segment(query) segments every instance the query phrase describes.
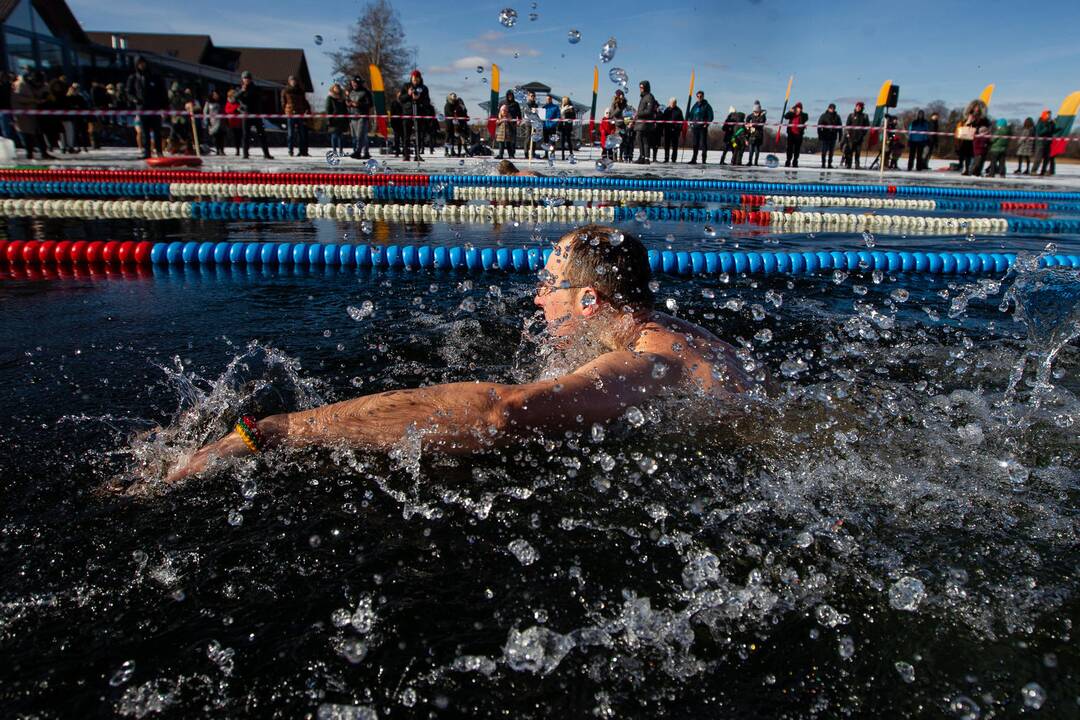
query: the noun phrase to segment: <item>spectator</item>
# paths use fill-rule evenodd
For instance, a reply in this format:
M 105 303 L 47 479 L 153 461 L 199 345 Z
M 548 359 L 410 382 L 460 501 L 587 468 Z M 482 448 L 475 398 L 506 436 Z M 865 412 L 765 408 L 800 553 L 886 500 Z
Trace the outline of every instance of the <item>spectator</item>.
M 553 155 L 554 145 L 554 138 L 558 131 L 560 112 L 560 107 L 556 104 L 553 96 L 549 94 L 546 98 L 545 104 L 541 108 L 544 120 L 542 133 L 545 155 L 545 159 L 549 158 Z
M 565 96 L 561 99 L 560 116 L 561 121 L 559 125 L 560 149 L 562 155 L 562 159 L 566 160 L 566 153 L 568 149 L 572 158 L 574 155 L 574 148 L 573 137 L 576 124 L 576 110 L 569 97 Z
M 732 140 L 736 128 L 740 123 L 738 119 L 738 113 L 733 105 L 729 107 L 729 111 L 722 126 L 722 151 L 719 165 L 725 165 L 727 154 L 732 145 Z
M 89 109 L 89 105 L 82 93 L 78 83 L 72 83 L 69 87 L 63 105 L 65 109 L 75 111 L 64 120 L 65 143 L 71 153 L 84 152 L 88 150 L 88 137 L 85 129 L 88 116 L 84 114 L 79 114 Z
M 956 132 L 957 140 L 957 154 L 960 161 L 960 170 L 963 175 L 973 174 L 980 175 L 985 157 L 989 144 L 989 122 L 986 116 L 986 105 L 980 100 L 972 100 L 965 109 L 965 120 L 958 127 Z M 976 148 L 976 139 L 984 128 L 986 137 L 979 139 L 979 146 Z M 976 172 L 971 172 L 976 163 L 978 163 Z
M 38 110 L 44 102 L 48 91 L 38 80 L 37 75 L 26 70 L 15 83 L 12 98 L 13 109 L 20 110 Z M 15 128 L 19 134 L 28 159 L 32 160 L 35 146 L 43 159 L 55 159 L 47 150 L 45 139 L 39 121 L 39 116 L 32 115 L 16 114 L 14 121 Z
M 461 147 L 462 154 L 464 151 L 464 138 L 458 138 L 458 132 L 459 108 L 458 97 L 456 93 L 451 92 L 446 97 L 443 114 L 445 123 L 446 139 L 444 150 L 446 156 L 457 156 Z
M 757 166 L 759 163 L 760 152 L 764 139 L 766 130 L 767 116 L 759 101 L 755 100 L 752 111 L 746 119 L 746 124 L 748 132 L 748 146 L 750 152 L 747 164 Z
M 821 167 L 832 169 L 836 142 L 841 130 L 842 120 L 836 110 L 835 103 L 830 103 L 826 111 L 819 117 L 817 133 L 820 145 Z
M 860 101 L 855 103 L 853 112 L 849 114 L 845 125 L 843 141 L 843 165 L 848 168 L 852 168 L 852 160 L 854 160 L 854 169 L 861 169 L 860 159 L 862 144 L 869 126 L 869 118 L 864 111 L 864 103 Z
M 339 155 L 344 155 L 343 135 L 349 128 L 349 115 L 346 97 L 339 83 L 333 83 L 330 88 L 326 99 L 324 112 L 329 116 L 337 116 L 327 118 L 332 150 Z
M 787 122 L 787 149 L 785 167 L 793 167 L 797 168 L 806 125 L 809 115 L 805 113 L 801 102 L 797 102 L 790 112 L 785 114 L 784 118 Z
M 898 169 L 898 160 L 902 154 L 904 145 L 902 136 L 898 131 L 899 124 L 898 117 L 887 113 L 886 118 L 886 169 Z
M 353 117 L 350 121 L 350 130 L 352 137 L 352 159 L 370 159 L 369 142 L 370 117 L 373 106 L 373 99 L 361 76 L 357 75 L 350 80 L 350 88 L 346 98 L 347 109 Z
M 932 159 L 933 155 L 937 148 L 939 140 L 940 118 L 939 113 L 935 112 L 930 115 L 928 122 L 927 137 L 927 142 L 924 150 L 923 169 L 928 169 L 930 160 Z
M 1007 176 L 1006 158 L 1010 137 L 1010 132 L 1007 120 L 999 117 L 993 132 L 989 150 L 990 165 L 988 172 L 989 177 L 999 176 L 1003 177 Z
M 650 160 L 651 148 L 655 144 L 654 139 L 657 125 L 654 121 L 658 119 L 659 105 L 651 91 L 651 84 L 647 79 L 639 83 L 640 98 L 635 118 L 639 141 L 639 153 L 638 164 L 649 164 Z
M 111 106 L 111 99 L 109 90 L 99 82 L 93 80 L 91 84 L 90 97 L 90 105 L 94 110 L 105 111 L 109 110 Z M 100 149 L 101 143 L 101 137 L 108 123 L 106 115 L 95 115 L 90 120 L 87 127 L 90 139 L 90 144 L 93 149 Z
M 625 160 L 627 140 L 630 133 L 628 125 L 628 120 L 631 115 L 628 109 L 628 104 L 622 90 L 616 90 L 607 114 L 612 128 L 608 135 L 609 139 L 612 135 L 617 135 L 620 141 L 618 160 Z M 614 159 L 614 152 L 611 157 Z
M 241 155 L 241 146 L 242 120 L 236 116 L 241 112 L 240 106 L 236 99 L 236 90 L 231 88 L 227 92 L 225 105 L 226 123 L 226 130 L 231 142 L 235 148 L 235 156 Z
M 226 124 L 222 119 L 223 109 L 220 94 L 217 90 L 212 90 L 203 108 L 203 114 L 207 135 L 207 143 L 215 149 L 217 156 L 225 155 Z
M 286 121 L 287 147 L 289 156 L 293 156 L 295 148 L 299 157 L 308 157 L 309 153 L 307 120 L 303 117 L 296 118 L 292 116 L 303 116 L 310 115 L 312 110 L 303 87 L 299 85 L 298 79 L 294 76 L 289 75 L 286 86 L 281 92 L 281 102 L 284 114 L 287 116 Z
M 693 152 L 692 157 L 688 164 L 697 164 L 697 157 L 700 149 L 703 164 L 707 164 L 708 136 L 709 125 L 714 121 L 713 109 L 705 98 L 704 92 L 699 90 L 696 94 L 696 101 L 687 114 L 693 136 Z
M 431 107 L 430 95 L 427 87 L 419 70 L 413 70 L 407 83 L 403 85 L 398 95 L 398 99 L 401 104 L 403 113 L 408 117 L 404 118 L 403 129 L 403 159 L 408 161 L 411 147 L 414 151 L 414 157 L 417 162 L 422 162 L 421 156 L 423 144 L 422 130 L 427 128 L 420 121 L 419 116 L 426 114 L 426 110 Z
M 916 112 L 916 117 L 909 123 L 908 134 L 909 152 L 907 170 L 911 171 L 915 169 L 920 171 L 926 169 L 925 148 L 929 137 L 927 133 L 930 126 L 925 117 L 924 111 L 920 109 Z
M 161 115 L 157 112 L 166 108 L 168 98 L 163 81 L 155 74 L 150 71 L 145 58 L 136 57 L 135 71 L 127 79 L 125 92 L 135 110 L 140 111 L 137 116 L 138 123 L 137 134 L 141 134 L 142 153 L 144 158 L 149 158 L 153 149 L 160 158 L 162 154 L 162 132 Z
M 496 123 L 495 140 L 498 150 L 497 158 L 502 159 L 505 151 L 509 151 L 509 157 L 514 159 L 516 150 L 516 124 L 514 119 L 511 115 L 510 103 L 505 103 L 500 106 Z M 512 91 L 508 91 L 508 95 L 512 95 Z
M 1026 117 L 1020 132 L 1021 138 L 1018 143 L 1017 149 L 1018 163 L 1017 168 L 1014 174 L 1021 174 L 1021 169 L 1025 167 L 1023 174 L 1031 175 L 1031 158 L 1034 153 L 1035 145 L 1035 124 L 1033 118 Z
M 186 108 L 186 98 L 179 82 L 174 81 L 170 88 L 168 97 L 170 113 L 169 120 L 171 127 L 170 140 L 171 152 L 189 155 L 193 153 L 192 142 L 192 134 L 189 119 Z
M 610 109 L 605 109 L 603 117 L 599 125 L 600 132 L 601 154 L 603 158 L 613 159 L 613 151 L 607 148 L 607 138 L 611 135 L 615 133 L 615 128 L 614 124 L 611 120 Z
M 470 156 L 473 154 L 472 149 L 473 140 L 469 122 L 469 114 L 464 99 L 458 95 L 456 103 L 457 121 L 456 136 L 461 144 L 463 154 Z
M 1033 173 L 1040 175 L 1053 174 L 1050 152 L 1053 138 L 1056 132 L 1056 126 L 1049 109 L 1044 109 L 1035 127 L 1036 142 L 1035 163 Z
M 389 101 L 390 126 L 393 136 L 393 155 L 400 156 L 403 150 L 403 144 L 405 130 L 404 126 L 403 107 L 397 95 L 393 95 Z
M 505 124 L 505 136 L 500 147 L 500 155 L 504 148 L 509 150 L 509 158 L 515 158 L 518 128 L 523 116 L 523 110 L 514 95 L 513 89 L 505 92 L 504 102 L 500 109 L 500 116 L 503 107 L 507 110 L 507 120 Z M 497 135 L 496 142 L 500 142 Z
M 12 97 L 14 89 L 14 78 L 6 72 L 0 72 L 0 133 L 4 137 L 10 139 L 15 140 L 15 133 L 12 124 L 11 116 L 9 111 L 12 109 Z
M 676 98 L 672 97 L 663 112 L 662 118 L 664 122 L 662 128 L 665 155 L 664 162 L 677 162 L 677 153 L 679 146 L 679 141 L 682 130 L 683 114 L 678 105 Z
M 989 123 L 977 125 L 975 136 L 973 142 L 973 163 L 971 169 L 970 175 L 978 177 L 982 176 L 984 167 L 988 156 L 991 137 L 991 131 Z
M 258 89 L 254 84 L 252 72 L 246 70 L 241 73 L 241 85 L 236 94 L 236 101 L 240 107 L 240 112 L 246 114 L 260 114 L 262 110 L 261 100 Z M 268 148 L 263 118 L 244 118 L 241 128 L 242 139 L 243 159 L 249 159 L 250 137 L 250 131 L 254 129 L 259 139 L 264 158 L 268 160 L 273 159 Z

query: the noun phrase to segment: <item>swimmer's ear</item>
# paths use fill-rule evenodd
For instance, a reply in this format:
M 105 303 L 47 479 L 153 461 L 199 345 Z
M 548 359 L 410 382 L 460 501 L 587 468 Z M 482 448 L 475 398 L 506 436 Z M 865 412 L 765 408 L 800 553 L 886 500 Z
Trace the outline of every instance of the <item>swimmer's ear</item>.
M 589 317 L 599 312 L 598 294 L 591 286 L 587 286 L 582 289 L 580 299 L 582 310 L 582 316 Z

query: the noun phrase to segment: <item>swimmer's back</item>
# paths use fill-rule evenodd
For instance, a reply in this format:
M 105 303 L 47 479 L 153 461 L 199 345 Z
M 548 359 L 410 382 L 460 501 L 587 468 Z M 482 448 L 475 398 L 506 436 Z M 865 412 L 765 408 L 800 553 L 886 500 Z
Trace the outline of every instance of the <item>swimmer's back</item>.
M 709 394 L 721 396 L 748 392 L 759 384 L 747 374 L 736 356 L 735 348 L 700 326 L 659 312 L 653 312 L 633 347 L 634 351 L 651 353 L 670 360 L 681 367 L 683 379 Z

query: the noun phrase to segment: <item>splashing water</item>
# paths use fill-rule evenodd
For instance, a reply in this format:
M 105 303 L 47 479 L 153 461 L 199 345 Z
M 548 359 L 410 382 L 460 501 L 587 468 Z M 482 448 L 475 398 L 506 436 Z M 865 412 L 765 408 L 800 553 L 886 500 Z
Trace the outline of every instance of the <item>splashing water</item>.
M 623 69 L 618 67 L 614 67 L 609 70 L 608 76 L 611 81 L 622 86 L 626 86 L 629 82 L 627 72 Z
M 498 18 L 500 23 L 505 27 L 510 28 L 515 26 L 518 18 L 518 14 L 516 10 L 512 8 L 505 8 L 500 11 Z
M 571 29 L 568 33 L 568 42 L 573 45 L 579 43 L 581 39 L 581 32 L 575 29 Z
M 602 46 L 599 53 L 599 58 L 602 63 L 607 63 L 613 60 L 617 50 L 617 42 L 614 37 L 610 37 Z

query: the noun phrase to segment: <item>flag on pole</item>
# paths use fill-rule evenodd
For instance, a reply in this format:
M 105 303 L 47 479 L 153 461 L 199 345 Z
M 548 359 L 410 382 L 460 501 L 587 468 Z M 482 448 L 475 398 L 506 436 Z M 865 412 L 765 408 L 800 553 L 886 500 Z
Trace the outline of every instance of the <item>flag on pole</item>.
M 979 100 L 989 107 L 991 100 L 992 95 L 995 89 L 996 85 L 992 83 L 985 87 L 979 96 Z
M 1055 138 L 1051 141 L 1050 152 L 1050 157 L 1056 157 L 1064 153 L 1067 148 L 1067 137 L 1071 131 L 1076 113 L 1080 107 L 1080 90 L 1067 96 L 1061 105 L 1056 120 Z
M 379 68 L 372 63 L 369 67 L 369 72 L 374 105 L 376 112 L 376 133 L 385 139 L 388 137 L 387 111 L 385 97 L 385 91 L 383 79 Z
M 788 82 L 785 97 L 784 105 L 778 123 L 778 128 L 775 140 L 778 143 L 780 139 L 783 122 L 787 109 L 790 98 L 791 90 L 793 82 L 793 75 L 791 75 Z
M 694 91 L 695 79 L 695 71 L 692 69 L 685 114 L 684 116 L 684 120 L 681 131 L 681 139 L 685 140 L 688 127 L 688 118 L 691 107 L 692 99 Z
M 886 80 L 881 87 L 877 98 L 874 115 L 869 133 L 868 146 L 875 144 L 878 138 L 879 130 L 885 114 L 888 97 L 892 84 L 892 80 Z
M 599 76 L 598 67 L 594 65 L 594 75 L 593 79 L 589 131 L 589 143 L 593 142 L 595 133 L 596 113 L 597 100 Z
M 499 99 L 500 81 L 499 67 L 493 63 L 492 68 L 491 87 L 489 103 L 489 118 L 487 123 L 489 135 L 494 140 L 496 129 L 500 98 Z

